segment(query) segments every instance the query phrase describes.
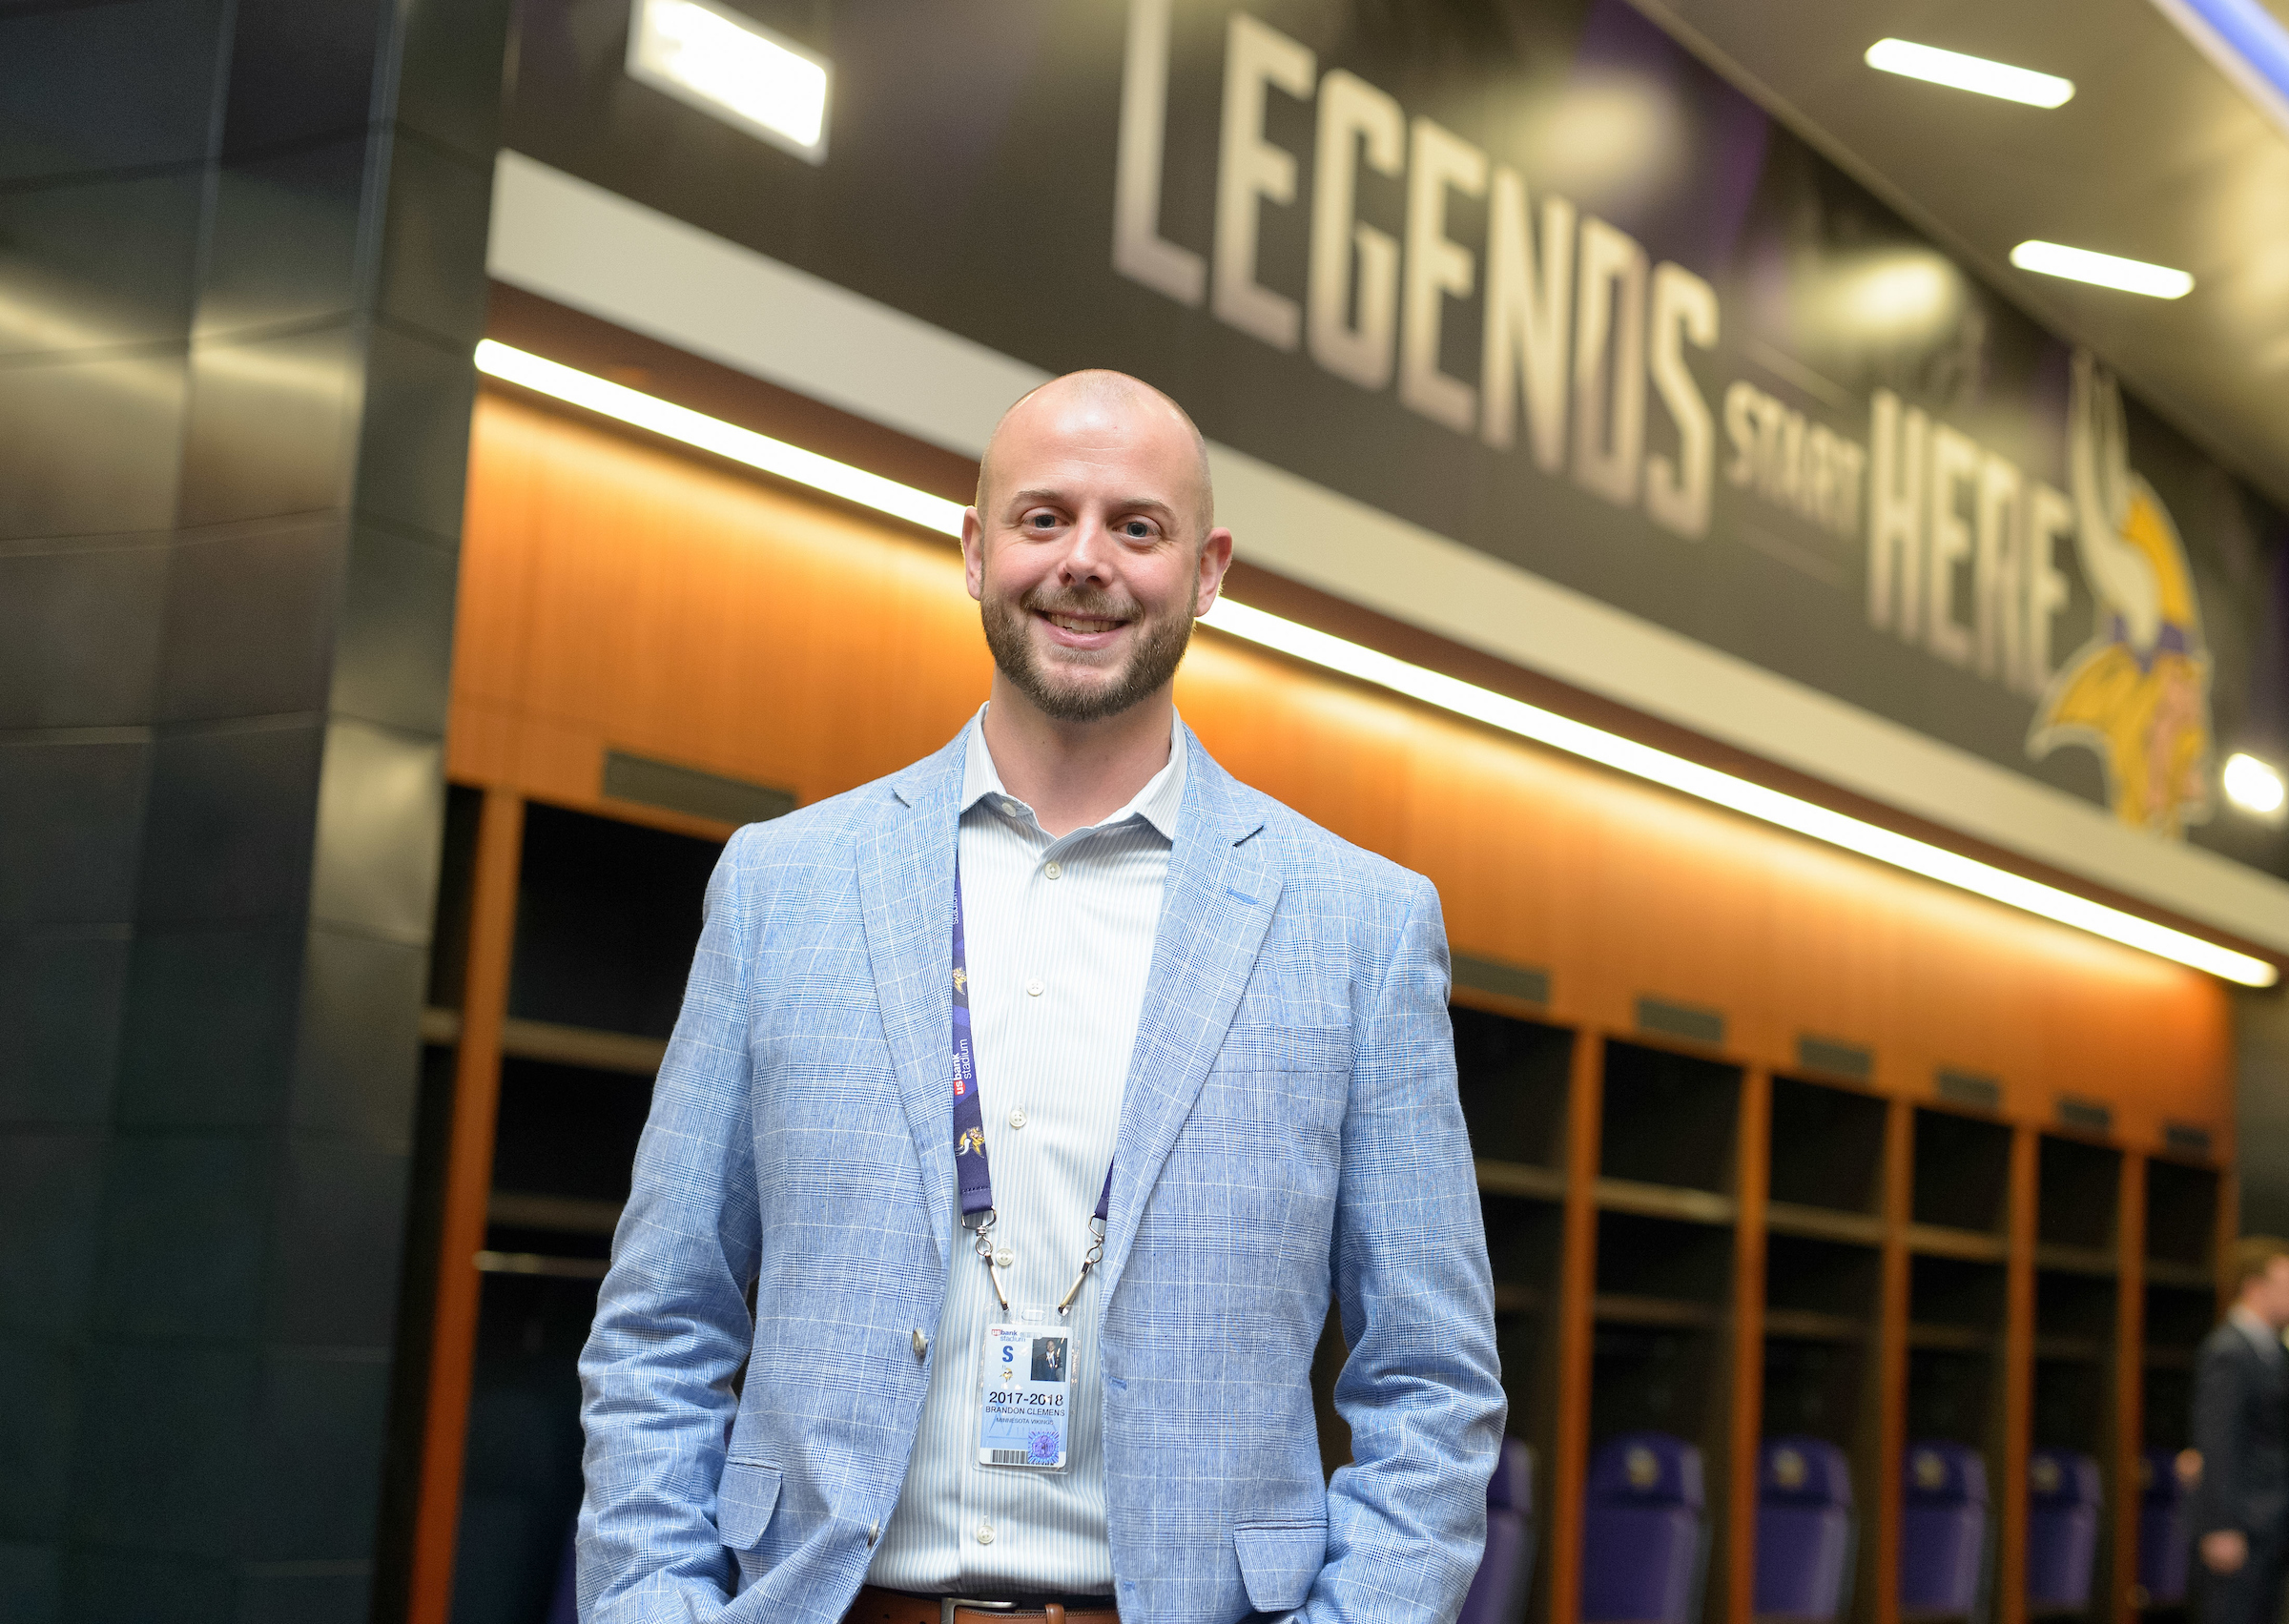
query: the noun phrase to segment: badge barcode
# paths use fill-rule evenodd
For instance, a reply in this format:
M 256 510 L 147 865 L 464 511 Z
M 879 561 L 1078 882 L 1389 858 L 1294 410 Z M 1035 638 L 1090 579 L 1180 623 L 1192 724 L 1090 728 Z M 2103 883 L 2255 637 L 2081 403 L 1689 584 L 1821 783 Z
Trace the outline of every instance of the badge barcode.
M 991 1459 L 989 1464 L 1007 1466 L 1023 1466 L 1029 1464 L 1030 1456 L 1025 1449 L 994 1449 L 989 1451 Z

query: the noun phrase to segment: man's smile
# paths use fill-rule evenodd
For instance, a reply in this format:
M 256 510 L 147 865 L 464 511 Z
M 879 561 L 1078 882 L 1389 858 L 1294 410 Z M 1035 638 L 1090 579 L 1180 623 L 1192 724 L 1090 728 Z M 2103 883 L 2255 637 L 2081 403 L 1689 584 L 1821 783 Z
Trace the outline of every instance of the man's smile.
M 1133 623 L 1130 618 L 1036 608 L 1032 612 L 1035 619 L 1045 627 L 1048 640 L 1053 646 L 1077 652 L 1106 650 L 1115 645 L 1121 632 Z

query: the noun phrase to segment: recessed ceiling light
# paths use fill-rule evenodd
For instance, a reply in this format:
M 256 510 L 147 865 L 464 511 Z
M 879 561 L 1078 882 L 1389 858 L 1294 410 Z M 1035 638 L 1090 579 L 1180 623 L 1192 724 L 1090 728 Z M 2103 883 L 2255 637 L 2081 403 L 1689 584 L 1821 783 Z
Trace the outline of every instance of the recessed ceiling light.
M 2279 824 L 2289 807 L 2289 791 L 2279 770 L 2249 754 L 2237 752 L 2228 758 L 2221 775 L 2226 797 L 2236 806 L 2266 822 Z
M 2021 241 L 2011 253 L 2011 262 L 2020 269 L 2166 299 L 2180 298 L 2194 287 L 2194 277 L 2183 271 L 2132 259 L 2039 240 Z
M 2075 92 L 2072 80 L 1975 56 L 1887 37 L 1870 46 L 1864 58 L 1869 66 L 1885 72 L 2045 109 L 2056 108 L 2071 98 Z
M 631 77 L 744 129 L 814 163 L 823 162 L 831 67 L 824 59 L 744 16 L 700 0 L 633 0 L 626 69 Z
M 2272 986 L 2279 974 L 2267 960 L 1868 823 L 1223 597 L 1201 623 L 1234 637 L 1878 861 L 2245 985 Z M 961 505 L 487 339 L 476 346 L 475 364 L 486 375 L 948 535 L 961 535 Z

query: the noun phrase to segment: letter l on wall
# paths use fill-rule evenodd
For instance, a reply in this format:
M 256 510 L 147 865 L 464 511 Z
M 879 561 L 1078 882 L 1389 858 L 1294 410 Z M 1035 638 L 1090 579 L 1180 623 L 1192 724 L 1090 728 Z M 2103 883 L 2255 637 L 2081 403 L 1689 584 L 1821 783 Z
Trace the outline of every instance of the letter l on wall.
M 1205 293 L 1206 268 L 1201 255 L 1163 239 L 1159 233 L 1166 101 L 1170 0 L 1131 0 L 1124 59 L 1115 182 L 1113 263 L 1116 271 L 1186 306 L 1198 306 Z

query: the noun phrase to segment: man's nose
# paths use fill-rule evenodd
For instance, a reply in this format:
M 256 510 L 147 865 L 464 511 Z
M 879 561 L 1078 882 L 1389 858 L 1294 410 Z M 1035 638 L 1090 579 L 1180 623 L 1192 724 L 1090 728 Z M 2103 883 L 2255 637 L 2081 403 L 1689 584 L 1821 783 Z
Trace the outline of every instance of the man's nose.
M 1069 585 L 1084 584 L 1102 586 L 1109 582 L 1113 547 L 1112 539 L 1101 522 L 1092 517 L 1083 516 L 1073 526 L 1066 550 L 1059 562 L 1060 579 Z

